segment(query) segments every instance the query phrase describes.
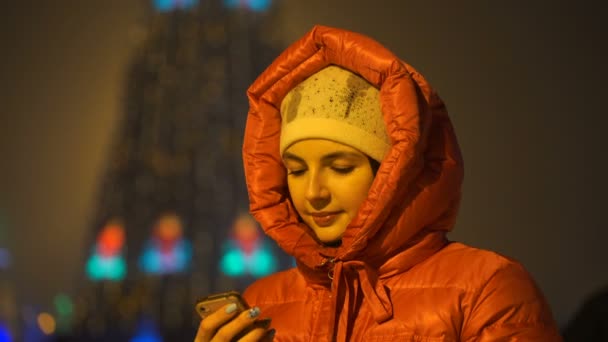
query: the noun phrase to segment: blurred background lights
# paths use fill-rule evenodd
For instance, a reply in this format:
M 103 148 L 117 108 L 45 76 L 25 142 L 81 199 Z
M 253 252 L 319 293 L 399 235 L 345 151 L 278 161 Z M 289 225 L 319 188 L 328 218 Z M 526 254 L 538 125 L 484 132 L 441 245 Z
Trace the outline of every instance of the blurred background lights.
M 54 333 L 56 329 L 56 323 L 54 317 L 48 313 L 44 312 L 43 312 L 38 315 L 37 319 L 38 325 L 41 331 L 46 335 L 50 335 Z
M 233 247 L 229 246 L 227 250 L 221 260 L 220 267 L 223 273 L 228 276 L 233 277 L 237 277 L 245 274 L 246 270 L 246 257 L 243 252 Z
M 172 250 L 165 251 L 149 246 L 142 255 L 141 262 L 141 267 L 146 273 L 159 274 L 166 274 L 183 272 L 187 269 L 191 255 L 191 249 L 189 245 L 186 241 L 177 241 Z
M 0 342 L 11 342 L 13 341 L 11 337 L 10 331 L 6 325 L 1 321 L 0 322 Z
M 162 342 L 163 340 L 156 328 L 153 322 L 150 319 L 144 318 L 139 321 L 135 336 L 132 337 L 129 342 Z
M 224 5 L 229 8 L 247 8 L 254 11 L 258 12 L 267 10 L 271 4 L 271 0 L 224 0 Z
M 254 251 L 249 259 L 249 270 L 251 274 L 255 277 L 262 277 L 271 273 L 275 271 L 277 264 L 273 255 L 269 251 L 268 249 L 259 249 Z
M 97 255 L 92 255 L 87 264 L 87 274 L 91 280 L 122 280 L 126 274 L 126 262 L 120 257 L 104 257 Z
M 179 273 L 188 270 L 192 256 L 191 245 L 183 236 L 183 229 L 182 222 L 179 216 L 174 213 L 166 213 L 159 218 L 153 230 L 152 236 L 146 244 L 140 258 L 140 266 L 144 272 L 151 274 L 166 274 Z
M 67 316 L 72 314 L 73 310 L 73 305 L 72 301 L 68 295 L 64 294 L 59 294 L 55 296 L 54 300 L 54 304 L 58 314 L 63 316 Z
M 98 250 L 101 255 L 106 256 L 112 256 L 118 254 L 124 243 L 124 229 L 120 223 L 116 222 L 112 222 L 107 224 L 105 228 L 102 231 L 98 239 Z
M 53 301 L 54 303 L 55 310 L 57 314 L 56 324 L 58 333 L 68 333 L 71 329 L 74 307 L 72 300 L 68 295 L 61 293 L 55 296 Z
M 66 341 L 128 341 L 143 342 L 192 340 L 193 323 L 192 299 L 228 287 L 243 290 L 252 277 L 261 277 L 276 268 L 278 251 L 249 217 L 241 217 L 229 235 L 236 208 L 244 208 L 248 205 L 240 148 L 244 117 L 237 114 L 247 110 L 247 101 L 235 100 L 280 51 L 274 40 L 264 35 L 267 8 L 274 3 L 268 0 L 138 0 L 122 2 L 125 6 L 112 6 L 112 12 L 105 12 L 107 6 L 74 8 L 51 19 L 87 22 L 93 20 L 110 28 L 108 32 L 95 29 L 95 36 L 82 35 L 82 45 L 98 47 L 99 38 L 126 37 L 121 65 L 112 72 L 121 90 L 116 94 L 117 134 L 107 138 L 108 154 L 96 181 L 99 193 L 89 213 L 68 206 L 69 213 L 79 215 L 85 242 L 79 249 L 71 242 L 64 249 L 84 250 L 83 258 L 50 258 L 46 264 L 55 266 L 66 260 L 78 265 L 73 291 L 73 297 L 67 296 L 66 287 L 57 287 L 60 277 L 52 274 L 53 267 L 38 270 L 35 290 L 46 291 L 32 297 L 10 278 L 3 289 L 4 278 L 0 279 L 0 312 L 4 303 L 3 293 L 26 302 L 15 301 L 13 311 L 0 316 L 14 340 L 26 342 Z M 37 221 L 17 220 L 18 228 L 10 225 L 0 206 L 0 267 L 8 267 L 8 273 L 0 268 L 0 277 L 21 272 L 24 262 L 36 266 L 39 259 L 19 256 L 12 234 L 26 225 L 37 226 Z M 231 278 L 219 274 L 218 263 L 222 256 L 222 244 L 229 238 L 232 242 L 223 264 Z M 73 219 L 57 214 L 54 224 L 69 227 Z M 47 9 L 37 10 L 40 6 L 30 6 L 36 17 L 49 18 Z M 43 306 L 39 303 L 23 314 L 19 308 L 44 298 Z M 137 325 L 140 316 L 148 314 L 151 324 Z M 19 15 L 29 19 L 29 10 Z M 41 277 L 45 271 L 52 277 Z M 55 211 L 52 205 L 44 210 Z M 65 233 L 74 236 L 68 228 Z
M 255 220 L 249 214 L 241 214 L 235 219 L 232 229 L 232 236 L 224 243 L 223 250 L 223 254 L 220 261 L 220 270 L 226 275 L 230 277 L 239 277 L 249 275 L 258 278 L 270 274 L 276 270 L 278 266 L 278 262 L 268 242 L 265 241 Z
M 160 12 L 165 12 L 174 10 L 178 9 L 185 10 L 190 9 L 196 6 L 198 2 L 197 0 L 155 0 L 153 1 L 155 9 Z
M 126 276 L 127 270 L 126 264 L 123 253 L 125 239 L 124 226 L 120 220 L 110 220 L 99 233 L 94 249 L 93 253 L 88 260 L 86 266 L 87 275 L 92 280 L 98 281 L 101 280 L 110 280 L 117 281 L 122 279 Z

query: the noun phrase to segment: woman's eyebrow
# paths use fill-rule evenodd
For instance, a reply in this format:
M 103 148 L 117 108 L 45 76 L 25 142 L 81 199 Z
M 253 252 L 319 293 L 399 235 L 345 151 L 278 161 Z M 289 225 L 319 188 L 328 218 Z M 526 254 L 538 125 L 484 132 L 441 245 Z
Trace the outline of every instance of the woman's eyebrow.
M 331 161 L 331 160 L 343 158 L 352 159 L 356 160 L 360 158 L 360 154 L 344 151 L 338 151 L 323 156 L 322 159 L 324 161 Z
M 283 161 L 291 160 L 302 163 L 305 163 L 304 160 L 296 155 L 289 152 L 284 152 L 283 157 Z
M 323 156 L 321 157 L 322 162 L 328 162 L 333 160 L 342 158 L 358 160 L 362 157 L 359 154 L 351 152 L 345 151 L 336 151 Z M 284 152 L 283 157 L 283 161 L 294 161 L 306 164 L 305 163 L 305 160 L 302 158 L 292 153 L 288 152 Z

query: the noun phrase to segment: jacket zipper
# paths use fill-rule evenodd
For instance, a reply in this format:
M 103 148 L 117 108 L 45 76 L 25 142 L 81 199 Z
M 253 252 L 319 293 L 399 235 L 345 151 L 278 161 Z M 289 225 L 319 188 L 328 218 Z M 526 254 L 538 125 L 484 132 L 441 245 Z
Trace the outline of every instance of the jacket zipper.
M 324 258 L 320 265 L 321 267 L 325 267 L 327 266 L 328 271 L 327 275 L 329 279 L 333 281 L 334 271 L 334 266 L 335 258 Z

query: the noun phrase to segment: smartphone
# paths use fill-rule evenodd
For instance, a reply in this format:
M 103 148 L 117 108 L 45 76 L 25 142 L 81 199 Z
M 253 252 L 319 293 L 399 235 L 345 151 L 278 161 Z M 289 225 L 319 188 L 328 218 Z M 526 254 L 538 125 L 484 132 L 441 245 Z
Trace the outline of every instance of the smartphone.
M 249 306 L 239 293 L 235 291 L 222 292 L 224 293 L 213 294 L 198 300 L 195 306 L 196 311 L 202 319 L 206 318 L 206 317 L 222 307 L 228 304 L 233 303 L 237 305 L 237 312 L 240 312 L 249 309 Z

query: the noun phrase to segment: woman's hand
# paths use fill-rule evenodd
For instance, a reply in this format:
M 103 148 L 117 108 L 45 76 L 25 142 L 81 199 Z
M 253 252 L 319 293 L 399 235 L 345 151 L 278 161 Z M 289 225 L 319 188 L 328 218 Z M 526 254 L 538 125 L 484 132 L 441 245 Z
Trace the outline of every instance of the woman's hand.
M 270 324 L 270 320 L 257 320 L 260 314 L 260 309 L 256 307 L 238 313 L 236 304 L 228 304 L 207 317 L 201 321 L 196 337 L 194 342 L 223 342 L 231 341 L 237 337 L 239 341 L 272 341 L 274 334 L 274 330 L 267 330 Z

